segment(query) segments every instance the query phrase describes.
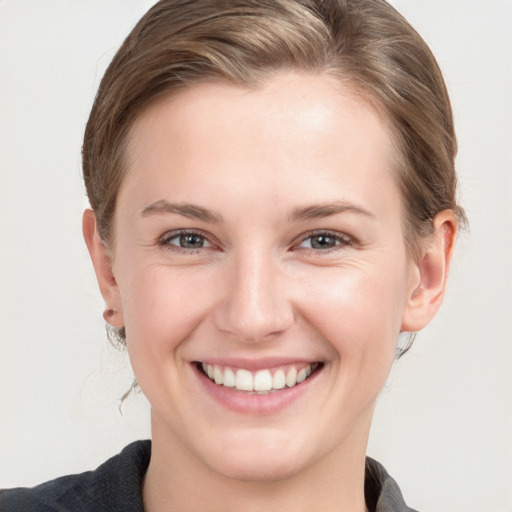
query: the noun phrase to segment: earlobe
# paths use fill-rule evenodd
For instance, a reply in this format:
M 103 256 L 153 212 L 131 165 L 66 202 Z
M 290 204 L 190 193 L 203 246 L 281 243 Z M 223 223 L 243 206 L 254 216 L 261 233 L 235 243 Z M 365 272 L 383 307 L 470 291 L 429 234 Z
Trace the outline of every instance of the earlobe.
M 415 278 L 405 305 L 402 326 L 403 331 L 415 332 L 424 328 L 434 317 L 442 303 L 446 287 L 450 264 L 452 258 L 457 226 L 457 218 L 453 211 L 445 210 L 438 213 L 434 220 L 434 232 L 428 241 L 419 260 L 415 265 Z
M 100 290 L 106 305 L 106 311 L 109 312 L 107 321 L 112 325 L 118 327 L 124 326 L 124 321 L 122 313 L 122 306 L 118 286 L 113 273 L 112 266 L 112 261 L 104 244 L 99 235 L 97 227 L 96 217 L 92 209 L 84 210 L 82 226 L 84 239 L 91 257 Z

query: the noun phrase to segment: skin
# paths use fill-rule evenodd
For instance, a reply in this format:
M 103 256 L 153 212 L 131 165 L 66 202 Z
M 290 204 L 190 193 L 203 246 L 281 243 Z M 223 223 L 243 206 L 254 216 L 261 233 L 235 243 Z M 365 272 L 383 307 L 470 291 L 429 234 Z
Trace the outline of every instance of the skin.
M 203 83 L 166 97 L 148 109 L 135 124 L 129 137 L 127 174 L 119 191 L 114 229 L 115 243 L 108 251 L 99 239 L 92 211 L 84 213 L 84 232 L 107 308 L 115 311 L 109 323 L 126 327 L 128 351 L 137 380 L 152 405 L 153 452 L 143 491 L 145 509 L 151 512 L 169 510 L 239 510 L 241 502 L 245 510 L 365 510 L 363 489 L 365 452 L 375 402 L 391 367 L 399 331 L 420 331 L 433 317 L 442 301 L 457 223 L 451 211 L 436 215 L 434 236 L 423 242 L 422 256 L 415 262 L 407 252 L 404 239 L 402 203 L 394 174 L 395 149 L 386 122 L 370 105 L 327 76 L 281 72 L 255 90 L 224 83 Z M 201 383 L 193 361 L 221 361 L 231 358 L 254 362 L 284 358 L 323 363 L 315 378 L 306 380 L 298 398 L 270 413 L 236 412 L 212 397 Z M 175 230 L 191 230 L 202 247 L 186 248 Z M 171 208 L 167 205 L 195 205 L 210 212 L 210 218 L 191 210 Z

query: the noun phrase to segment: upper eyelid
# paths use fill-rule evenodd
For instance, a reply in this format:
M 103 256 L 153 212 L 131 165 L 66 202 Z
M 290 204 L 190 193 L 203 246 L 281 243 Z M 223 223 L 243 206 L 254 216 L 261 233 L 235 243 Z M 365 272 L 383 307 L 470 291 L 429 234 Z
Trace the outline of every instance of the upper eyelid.
M 355 241 L 354 237 L 343 232 L 339 232 L 331 230 L 325 230 L 319 229 L 321 230 L 315 230 L 302 234 L 297 239 L 299 242 L 315 236 L 328 236 L 340 239 L 340 240 L 356 242 Z
M 338 232 L 330 230 L 315 230 L 315 231 L 302 235 L 292 246 L 290 250 L 303 252 L 306 254 L 322 256 L 327 256 L 331 254 L 337 254 L 341 251 L 345 250 L 348 248 L 356 248 L 361 247 L 359 243 L 354 237 L 342 232 Z M 338 239 L 338 243 L 333 246 L 324 248 L 300 247 L 301 244 L 308 239 L 317 236 L 323 236 L 321 235 L 334 237 Z
M 163 240 L 172 238 L 181 235 L 192 234 L 201 236 L 207 239 L 212 238 L 208 234 L 203 231 L 199 229 L 189 228 L 191 229 L 183 228 L 172 230 L 167 231 L 158 237 L 159 240 Z
M 193 229 L 177 229 L 175 230 L 171 230 L 166 232 L 162 235 L 157 238 L 157 243 L 160 245 L 165 245 L 170 240 L 177 237 L 184 235 L 196 235 L 204 238 L 209 244 L 213 246 L 219 245 L 213 240 L 211 236 L 201 230 Z M 182 249 L 187 250 L 186 247 Z

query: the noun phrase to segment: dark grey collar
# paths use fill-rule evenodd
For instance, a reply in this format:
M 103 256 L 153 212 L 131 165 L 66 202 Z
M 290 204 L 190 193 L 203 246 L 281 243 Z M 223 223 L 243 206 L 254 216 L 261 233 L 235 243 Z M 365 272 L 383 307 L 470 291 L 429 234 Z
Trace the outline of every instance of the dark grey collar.
M 370 457 L 366 457 L 365 487 L 365 498 L 369 512 L 417 512 L 406 505 L 401 492 L 395 480 L 390 476 L 382 465 Z

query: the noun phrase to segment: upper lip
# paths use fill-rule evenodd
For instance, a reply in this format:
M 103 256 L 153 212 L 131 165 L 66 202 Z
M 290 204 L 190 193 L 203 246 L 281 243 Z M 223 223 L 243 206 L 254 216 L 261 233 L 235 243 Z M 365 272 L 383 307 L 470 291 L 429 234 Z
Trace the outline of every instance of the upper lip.
M 196 360 L 196 362 L 205 363 L 211 365 L 225 366 L 235 368 L 241 368 L 253 371 L 257 371 L 263 369 L 270 369 L 276 367 L 288 365 L 295 365 L 299 366 L 322 362 L 318 359 L 290 358 L 292 357 L 269 357 L 256 359 L 252 358 L 225 358 L 213 357 Z

